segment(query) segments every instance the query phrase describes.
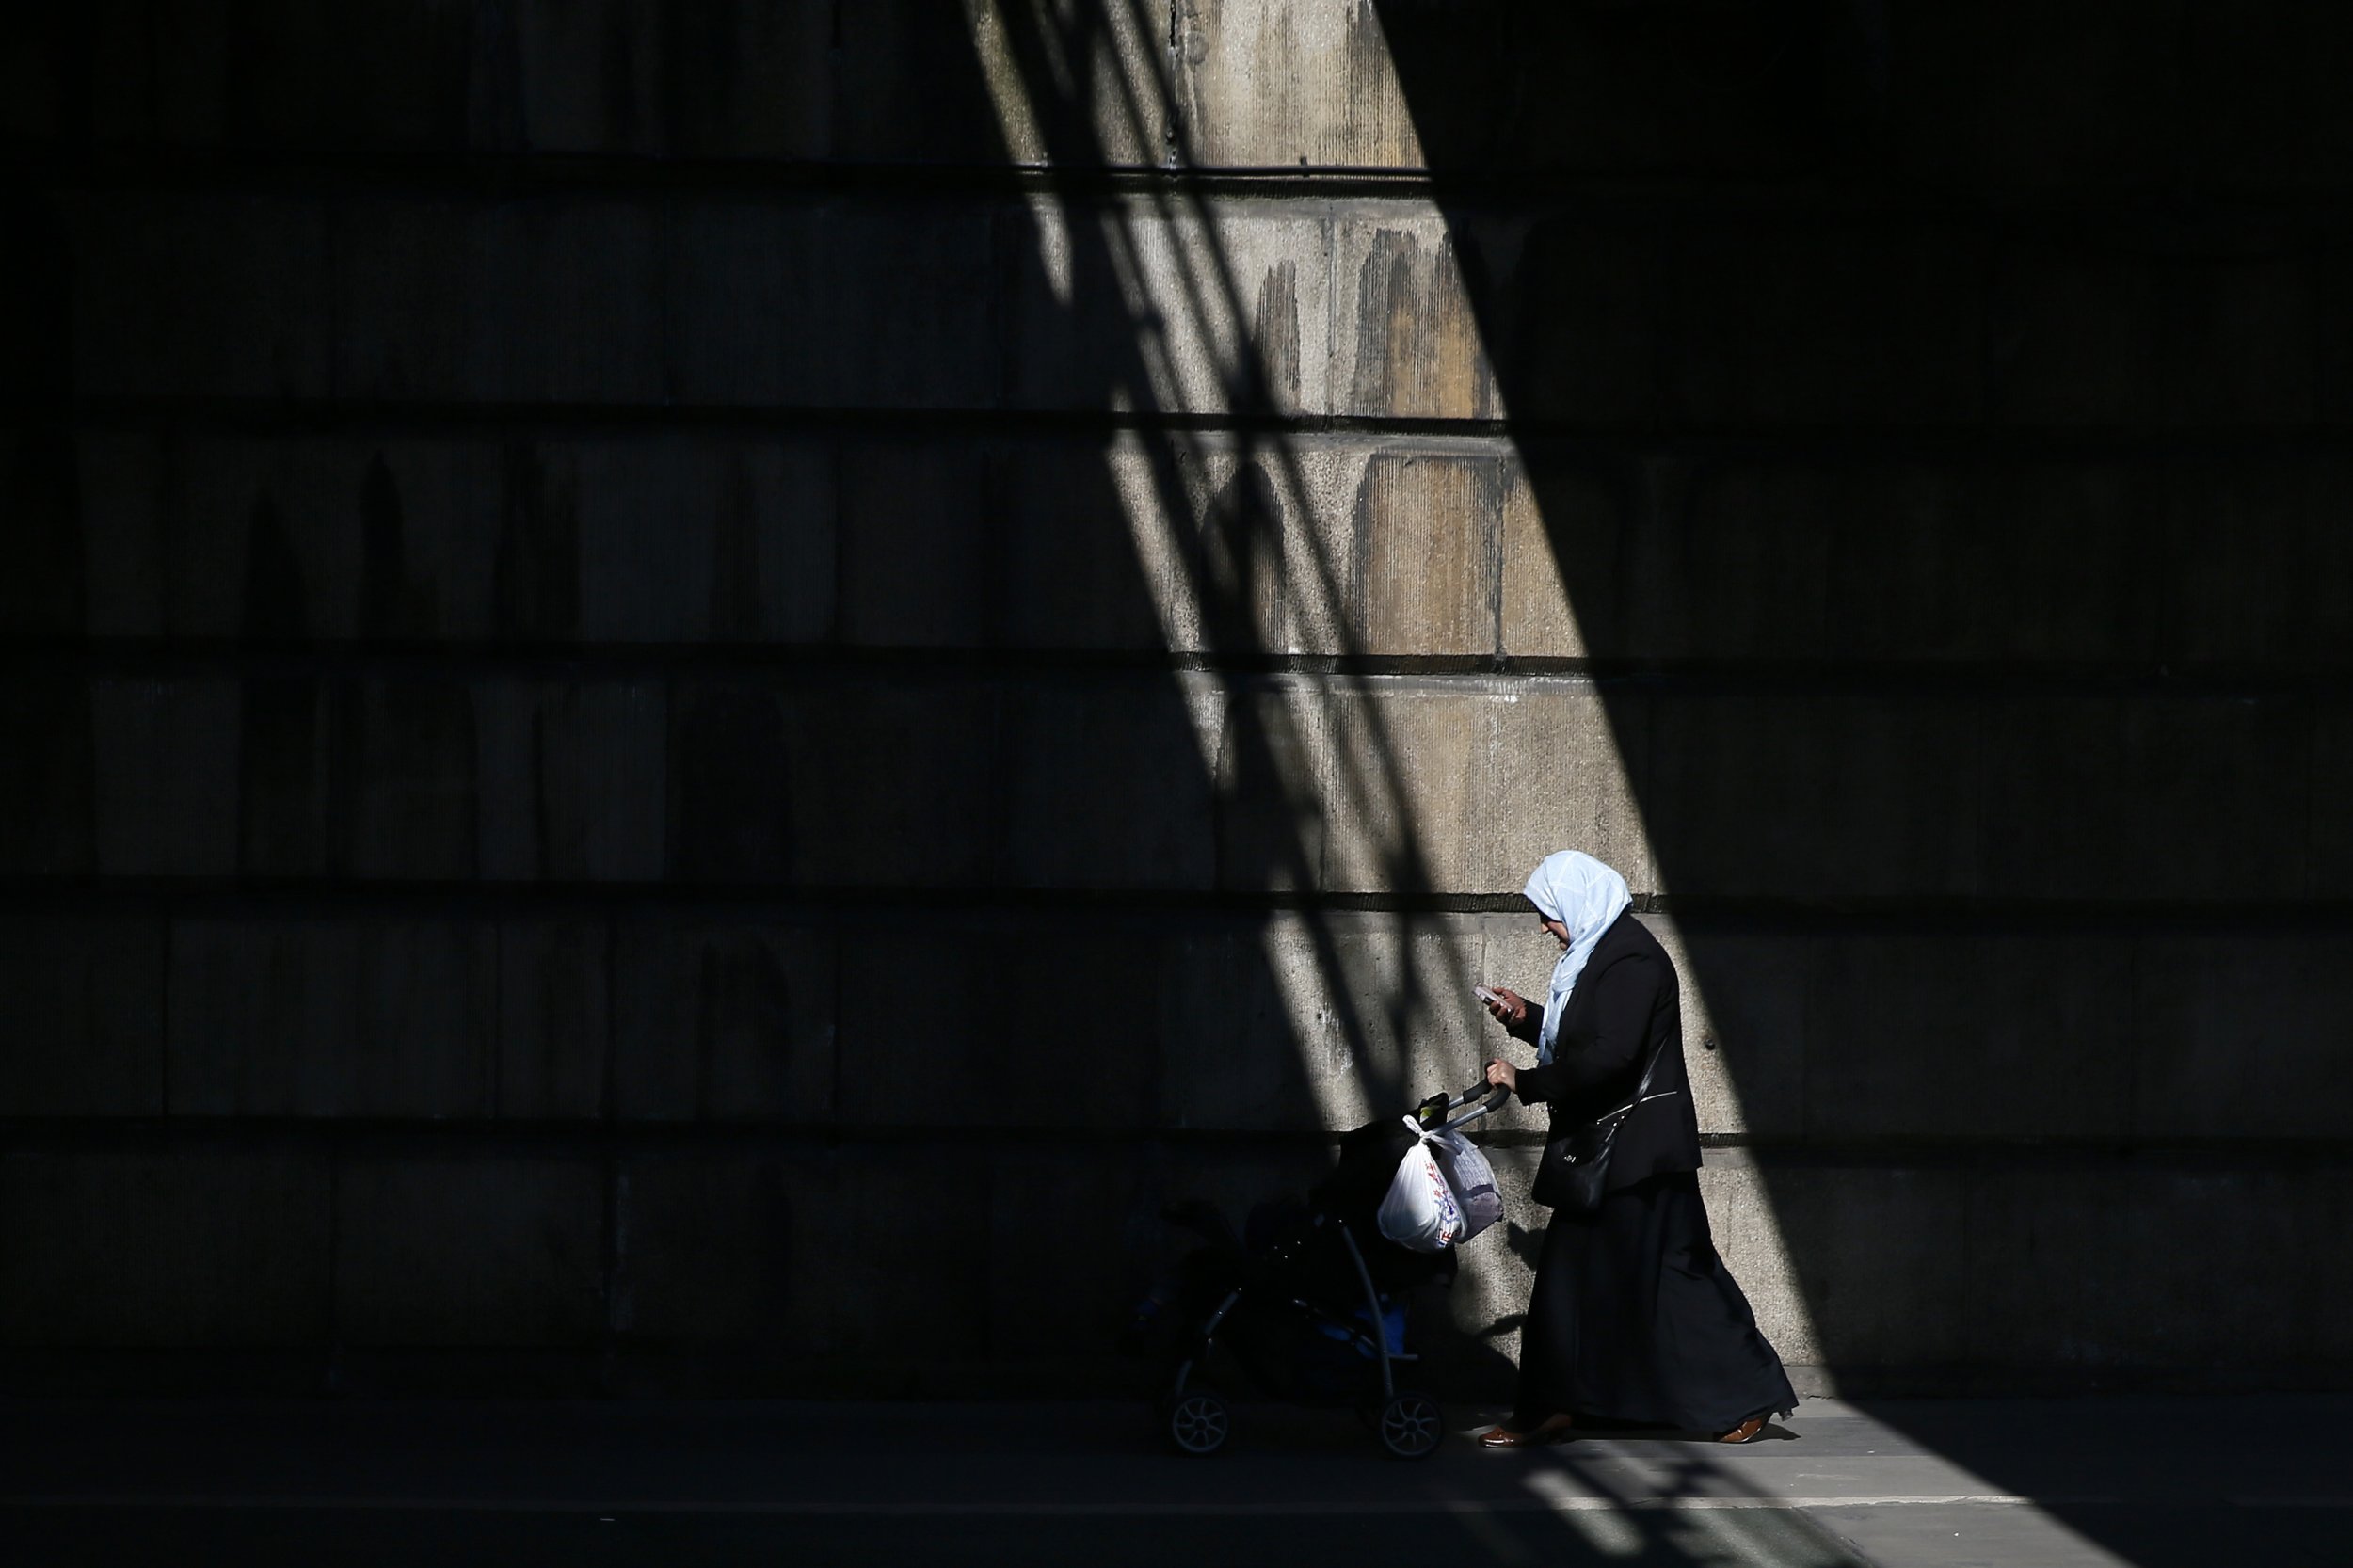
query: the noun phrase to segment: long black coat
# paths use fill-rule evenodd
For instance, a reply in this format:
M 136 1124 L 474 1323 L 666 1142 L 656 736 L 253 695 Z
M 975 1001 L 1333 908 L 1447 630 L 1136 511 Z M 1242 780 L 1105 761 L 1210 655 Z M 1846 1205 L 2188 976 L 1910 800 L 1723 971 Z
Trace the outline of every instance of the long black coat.
M 1569 999 L 1551 1065 L 1519 1069 L 1516 1093 L 1525 1104 L 1549 1104 L 1553 1137 L 1561 1136 L 1628 1102 L 1652 1046 L 1661 1047 L 1661 1060 L 1652 1081 L 1652 1093 L 1677 1092 L 1638 1107 L 1619 1128 L 1609 1159 L 1607 1186 L 1612 1192 L 1660 1173 L 1698 1170 L 1702 1156 L 1683 1051 L 1677 977 L 1673 961 L 1655 936 L 1629 911 L 1619 916 L 1597 943 Z M 1539 1038 L 1545 1009 L 1531 1002 L 1529 1018 L 1511 1032 L 1531 1043 Z

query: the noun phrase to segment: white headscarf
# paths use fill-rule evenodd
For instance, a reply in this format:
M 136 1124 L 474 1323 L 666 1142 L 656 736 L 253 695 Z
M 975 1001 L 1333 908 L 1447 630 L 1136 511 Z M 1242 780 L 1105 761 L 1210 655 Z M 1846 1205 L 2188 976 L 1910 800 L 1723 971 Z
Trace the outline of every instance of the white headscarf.
M 1563 923 L 1570 933 L 1570 942 L 1552 971 L 1545 1015 L 1539 1039 L 1539 1064 L 1552 1064 L 1565 1004 L 1601 936 L 1630 906 L 1631 895 L 1623 875 L 1590 856 L 1578 851 L 1561 851 L 1548 856 L 1529 877 L 1523 892 L 1547 919 Z

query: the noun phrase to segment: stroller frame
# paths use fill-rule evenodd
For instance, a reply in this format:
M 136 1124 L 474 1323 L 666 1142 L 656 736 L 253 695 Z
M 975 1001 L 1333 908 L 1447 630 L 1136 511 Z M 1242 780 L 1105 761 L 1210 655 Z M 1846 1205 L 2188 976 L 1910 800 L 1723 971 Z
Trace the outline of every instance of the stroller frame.
M 1397 1388 L 1396 1363 L 1418 1361 L 1418 1354 L 1389 1350 L 1379 1293 L 1361 1248 L 1347 1220 L 1318 1213 L 1314 1225 L 1329 1224 L 1338 1232 L 1363 1292 L 1369 1333 L 1315 1303 L 1295 1296 L 1289 1303 L 1320 1325 L 1340 1329 L 1352 1343 L 1369 1351 L 1378 1368 L 1381 1402 L 1379 1432 L 1385 1448 L 1396 1458 L 1422 1458 L 1435 1449 L 1444 1431 L 1442 1414 L 1429 1396 Z M 1220 1327 L 1243 1298 L 1247 1285 L 1231 1287 L 1210 1316 L 1195 1330 L 1163 1402 L 1166 1434 L 1179 1452 L 1203 1457 L 1221 1449 L 1230 1432 L 1230 1415 L 1222 1397 L 1207 1390 L 1188 1388 L 1195 1369 L 1213 1349 Z M 1498 1086 L 1481 1082 L 1456 1094 L 1431 1096 L 1412 1115 L 1426 1135 L 1453 1131 L 1498 1110 L 1509 1096 Z

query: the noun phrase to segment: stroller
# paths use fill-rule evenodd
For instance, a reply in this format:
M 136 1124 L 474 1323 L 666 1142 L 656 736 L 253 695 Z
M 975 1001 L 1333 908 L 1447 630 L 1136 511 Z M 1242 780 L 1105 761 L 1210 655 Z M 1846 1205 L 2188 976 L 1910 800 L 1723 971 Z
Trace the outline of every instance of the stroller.
M 1451 1244 L 1416 1251 L 1386 1238 L 1379 1222 L 1401 1166 L 1428 1138 L 1438 1139 L 1497 1109 L 1505 1092 L 1481 1083 L 1454 1096 L 1433 1095 L 1407 1117 L 1384 1117 L 1342 1136 L 1338 1164 L 1307 1196 L 1259 1204 L 1240 1239 L 1214 1208 L 1199 1201 L 1166 1211 L 1163 1217 L 1206 1242 L 1161 1282 L 1139 1310 L 1129 1343 L 1157 1346 L 1176 1366 L 1159 1407 L 1163 1436 L 1180 1453 L 1203 1457 L 1222 1449 L 1232 1431 L 1228 1402 L 1198 1379 L 1211 1350 L 1222 1347 L 1261 1392 L 1298 1403 L 1355 1406 L 1395 1458 L 1420 1458 L 1435 1451 L 1445 1430 L 1440 1407 L 1428 1394 L 1398 1387 L 1397 1368 L 1419 1359 L 1405 1350 L 1405 1293 L 1422 1285 L 1453 1281 L 1457 1260 Z

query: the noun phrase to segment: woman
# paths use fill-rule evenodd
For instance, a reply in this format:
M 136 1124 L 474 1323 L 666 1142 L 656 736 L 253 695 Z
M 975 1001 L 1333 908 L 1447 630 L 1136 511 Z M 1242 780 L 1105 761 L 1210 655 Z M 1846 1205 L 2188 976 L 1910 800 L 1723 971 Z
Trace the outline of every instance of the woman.
M 1627 885 L 1616 872 L 1579 851 L 1552 854 L 1530 875 L 1524 891 L 1562 950 L 1543 1008 L 1499 987 L 1486 1006 L 1513 1036 L 1537 1046 L 1538 1065 L 1517 1069 L 1500 1059 L 1488 1064 L 1486 1080 L 1549 1108 L 1556 1139 L 1632 1100 L 1648 1061 L 1657 1054 L 1642 1100 L 1618 1128 L 1597 1211 L 1556 1209 L 1546 1229 L 1523 1336 L 1517 1403 L 1513 1417 L 1481 1436 L 1484 1447 L 1521 1447 L 1565 1437 L 1577 1416 L 1677 1427 L 1740 1443 L 1755 1437 L 1769 1414 L 1790 1412 L 1798 1402 L 1776 1354 L 1758 1333 L 1746 1300 L 1715 1251 L 1698 1187 L 1699 1142 L 1682 1051 L 1677 980 L 1672 959 L 1630 912 Z

